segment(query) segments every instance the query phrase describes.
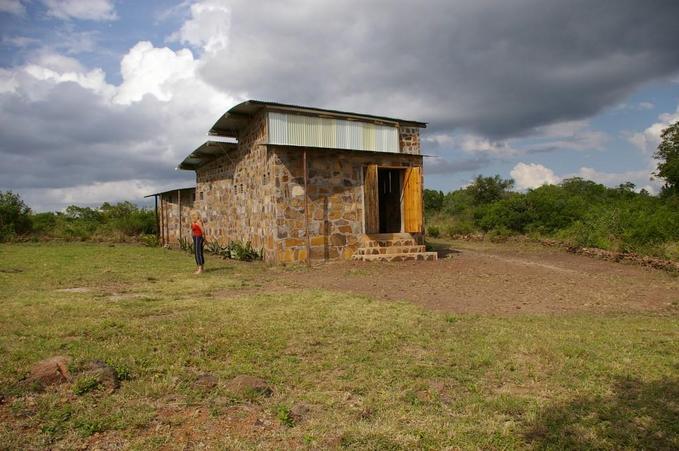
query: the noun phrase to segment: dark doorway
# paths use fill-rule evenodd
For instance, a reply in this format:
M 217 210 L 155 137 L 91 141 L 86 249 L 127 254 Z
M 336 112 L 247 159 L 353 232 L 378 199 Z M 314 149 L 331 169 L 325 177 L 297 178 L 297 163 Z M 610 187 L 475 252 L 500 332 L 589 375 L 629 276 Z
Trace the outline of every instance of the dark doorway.
M 401 174 L 402 170 L 398 169 L 378 168 L 378 177 L 379 233 L 397 233 L 401 231 Z

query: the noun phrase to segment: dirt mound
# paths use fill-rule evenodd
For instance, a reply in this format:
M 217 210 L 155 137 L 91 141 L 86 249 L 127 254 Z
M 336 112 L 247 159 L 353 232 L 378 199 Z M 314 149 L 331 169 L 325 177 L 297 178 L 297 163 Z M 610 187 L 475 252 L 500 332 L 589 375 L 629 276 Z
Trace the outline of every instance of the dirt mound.
M 42 388 L 46 386 L 55 385 L 71 381 L 71 376 L 68 367 L 71 360 L 68 356 L 54 356 L 35 363 L 31 368 L 27 381 L 30 385 L 37 385 Z
M 231 380 L 227 385 L 228 389 L 236 394 L 244 396 L 250 396 L 254 395 L 263 396 L 270 396 L 273 392 L 271 388 L 266 381 L 260 378 L 248 375 L 238 375 Z

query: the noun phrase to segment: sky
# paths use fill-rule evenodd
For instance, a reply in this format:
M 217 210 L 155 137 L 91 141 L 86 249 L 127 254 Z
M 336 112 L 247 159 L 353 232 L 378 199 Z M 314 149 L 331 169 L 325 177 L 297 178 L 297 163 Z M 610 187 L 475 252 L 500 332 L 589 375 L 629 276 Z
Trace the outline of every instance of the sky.
M 207 139 L 207 130 L 227 109 L 248 98 L 403 118 L 429 123 L 422 134 L 426 188 L 449 191 L 466 185 L 478 174 L 512 177 L 521 191 L 576 176 L 613 186 L 628 181 L 655 194 L 662 182 L 651 177 L 657 163 L 652 158 L 662 129 L 679 119 L 679 1 L 673 0 L 445 0 L 413 1 L 389 0 L 270 0 L 129 1 L 97 0 L 0 0 L 0 191 L 16 191 L 34 211 L 59 210 L 70 204 L 90 205 L 127 200 L 140 203 L 146 194 L 194 184 L 194 173 L 174 169 L 183 158 Z

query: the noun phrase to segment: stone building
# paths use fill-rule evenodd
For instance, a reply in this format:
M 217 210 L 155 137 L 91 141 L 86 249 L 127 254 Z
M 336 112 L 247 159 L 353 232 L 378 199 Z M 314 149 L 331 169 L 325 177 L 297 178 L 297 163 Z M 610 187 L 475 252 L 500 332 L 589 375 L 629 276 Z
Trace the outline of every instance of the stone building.
M 185 158 L 178 168 L 196 172 L 195 207 L 204 219 L 207 238 L 224 244 L 232 240 L 249 241 L 257 249 L 262 249 L 264 260 L 273 263 L 302 262 L 337 259 L 380 260 L 435 259 L 437 254 L 424 251 L 423 196 L 423 178 L 419 131 L 427 125 L 423 122 L 250 100 L 233 107 L 214 124 L 208 133 L 228 141 L 207 141 Z

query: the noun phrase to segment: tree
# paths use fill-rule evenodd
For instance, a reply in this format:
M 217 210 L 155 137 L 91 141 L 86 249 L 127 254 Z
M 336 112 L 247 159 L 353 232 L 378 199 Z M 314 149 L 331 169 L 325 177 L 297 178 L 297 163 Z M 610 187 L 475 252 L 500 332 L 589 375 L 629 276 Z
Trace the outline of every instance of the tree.
M 498 174 L 493 177 L 483 177 L 482 175 L 478 175 L 475 179 L 466 189 L 472 196 L 475 204 L 479 205 L 491 203 L 506 197 L 508 190 L 514 186 L 514 179 L 502 179 Z
M 27 233 L 31 231 L 31 220 L 30 216 L 31 210 L 21 199 L 19 195 L 9 191 L 5 192 L 0 192 L 0 241 L 5 241 L 10 239 L 17 235 Z
M 437 190 L 425 189 L 424 192 L 424 204 L 425 210 L 430 211 L 440 211 L 442 208 L 444 199 L 444 195 L 442 191 Z
M 661 141 L 654 155 L 658 162 L 657 169 L 654 174 L 665 181 L 662 191 L 663 196 L 679 195 L 679 120 L 664 130 L 661 135 Z

